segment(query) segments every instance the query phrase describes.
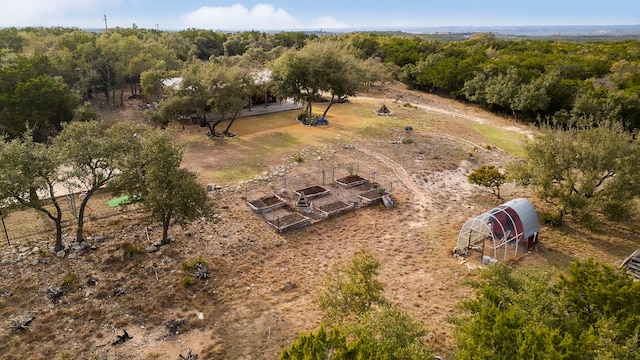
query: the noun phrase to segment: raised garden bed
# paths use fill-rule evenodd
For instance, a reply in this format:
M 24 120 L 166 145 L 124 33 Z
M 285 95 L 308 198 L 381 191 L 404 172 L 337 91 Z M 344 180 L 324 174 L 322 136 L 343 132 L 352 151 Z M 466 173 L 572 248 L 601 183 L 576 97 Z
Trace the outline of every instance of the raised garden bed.
M 328 217 L 348 210 L 354 208 L 354 204 L 347 204 L 341 201 L 338 201 L 318 207 L 318 210 L 322 216 Z
M 383 194 L 381 194 L 379 190 L 375 189 L 359 194 L 358 196 L 363 202 L 368 204 L 369 203 L 378 200 L 382 198 Z
M 347 188 L 358 186 L 363 184 L 367 182 L 367 181 L 368 180 L 363 178 L 358 175 L 348 175 L 348 176 L 334 180 L 338 184 Z
M 304 194 L 307 199 L 309 199 L 322 196 L 329 194 L 329 190 L 324 188 L 321 186 L 312 186 L 303 189 L 297 190 L 294 192 L 299 196 L 300 194 Z
M 310 224 L 310 219 L 307 217 L 298 213 L 288 213 L 288 214 L 278 217 L 274 219 L 268 220 L 268 223 L 275 228 L 279 232 L 285 231 L 306 226 Z
M 273 210 L 284 206 L 286 203 L 283 199 L 276 195 L 271 195 L 273 196 L 268 196 L 255 200 L 248 202 L 249 206 L 256 212 L 264 212 L 273 211 Z

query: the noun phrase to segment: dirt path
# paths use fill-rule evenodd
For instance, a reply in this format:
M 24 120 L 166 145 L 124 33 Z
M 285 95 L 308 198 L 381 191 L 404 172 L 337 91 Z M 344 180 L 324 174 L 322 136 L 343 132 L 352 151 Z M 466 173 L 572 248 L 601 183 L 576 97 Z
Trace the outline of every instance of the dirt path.
M 432 201 L 426 192 L 414 182 L 412 178 L 404 167 L 388 157 L 382 154 L 373 151 L 363 146 L 360 145 L 355 148 L 369 157 L 370 156 L 381 162 L 385 166 L 392 170 L 393 172 L 400 181 L 410 192 L 413 196 L 413 201 L 414 205 L 418 211 L 418 217 L 424 217 L 426 210 L 426 206 Z
M 426 111 L 449 116 L 463 119 L 481 124 L 490 124 L 494 126 L 499 126 L 503 129 L 513 131 L 528 137 L 533 137 L 533 131 L 525 126 L 520 125 L 506 124 L 502 121 L 498 121 L 496 118 L 490 119 L 486 116 L 476 116 L 469 110 L 475 110 L 470 107 L 453 100 L 440 98 L 434 95 L 421 93 L 401 88 L 395 85 L 394 89 L 398 94 L 402 95 L 402 99 L 410 102 L 413 106 Z M 399 102 L 391 97 L 385 97 L 381 98 L 375 97 L 359 96 L 355 99 L 375 101 L 391 102 Z

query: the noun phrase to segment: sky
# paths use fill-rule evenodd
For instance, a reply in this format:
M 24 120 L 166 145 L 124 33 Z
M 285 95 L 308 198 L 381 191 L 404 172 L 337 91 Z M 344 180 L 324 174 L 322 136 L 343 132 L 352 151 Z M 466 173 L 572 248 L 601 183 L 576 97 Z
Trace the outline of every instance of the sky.
M 87 28 L 105 28 L 104 16 L 108 26 L 129 28 L 136 24 L 138 28 L 169 30 L 180 30 L 191 28 L 231 31 L 255 30 L 264 31 L 290 30 L 373 29 L 399 29 L 411 27 L 468 26 L 547 26 L 570 25 L 640 25 L 640 0 L 514 0 L 387 0 L 351 1 L 321 0 L 258 1 L 170 0 L 0 0 L 0 27 L 53 26 Z

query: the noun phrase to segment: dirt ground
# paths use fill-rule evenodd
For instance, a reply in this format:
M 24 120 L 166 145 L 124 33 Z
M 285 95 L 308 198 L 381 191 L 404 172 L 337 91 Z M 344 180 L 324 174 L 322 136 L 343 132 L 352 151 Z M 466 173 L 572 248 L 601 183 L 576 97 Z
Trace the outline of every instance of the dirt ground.
M 358 249 L 367 248 L 382 264 L 380 279 L 385 285 L 385 295 L 423 323 L 428 332 L 426 339 L 443 359 L 452 359 L 451 328 L 445 319 L 456 311 L 456 304 L 473 294 L 461 281 L 477 275 L 479 262 L 462 262 L 450 255 L 462 223 L 502 202 L 492 195 L 467 183 L 466 175 L 482 163 L 502 166 L 513 159 L 471 123 L 486 125 L 514 138 L 530 135 L 532 130 L 471 106 L 397 87 L 384 92 L 373 92 L 330 110 L 328 127 L 308 128 L 291 121 L 296 113 L 282 113 L 270 128 L 256 129 L 257 118 L 240 119 L 234 127 L 238 140 L 204 140 L 203 130 L 195 126 L 177 130 L 178 137 L 188 143 L 184 165 L 199 172 L 202 183 L 214 183 L 220 188 L 209 193 L 217 207 L 217 216 L 196 222 L 183 229 L 173 226 L 174 242 L 154 252 L 143 251 L 157 239 L 161 228 L 153 224 L 145 226 L 137 209 L 101 209 L 109 194 L 102 194 L 90 203 L 97 215 L 86 227 L 95 250 L 71 251 L 76 257 L 59 258 L 47 251 L 52 235 L 46 232 L 22 236 L 0 249 L 0 355 L 1 359 L 176 359 L 191 349 L 202 359 L 273 359 L 302 332 L 312 331 L 319 325 L 320 315 L 316 300 L 323 276 L 337 263 L 347 262 Z M 259 191 L 280 190 L 284 178 L 304 180 L 321 171 L 361 163 L 360 176 L 386 180 L 396 204 L 391 208 L 375 205 L 363 207 L 295 231 L 278 234 L 246 205 Z M 584 232 L 570 222 L 558 229 L 543 227 L 539 247 L 513 265 L 521 268 L 553 266 L 562 270 L 571 260 L 592 256 L 613 265 L 640 245 L 633 224 L 608 226 L 600 233 Z M 212 275 L 199 281 L 180 270 L 183 263 L 197 259 L 206 260 Z M 32 315 L 36 316 L 27 331 L 12 330 L 10 320 Z M 525 189 L 508 186 L 502 191 L 505 199 L 530 195 Z M 55 302 L 48 298 L 46 288 L 60 284 L 65 294 Z M 112 118 L 140 118 L 133 103 Z M 384 102 L 394 114 L 372 118 L 369 114 Z M 125 328 L 133 338 L 118 346 L 110 345 Z M 6 221 L 16 225 L 28 216 L 14 212 Z M 272 138 L 281 137 L 288 146 L 264 145 Z M 259 171 L 244 179 L 246 163 Z M 392 100 L 399 92 L 404 96 L 396 104 Z

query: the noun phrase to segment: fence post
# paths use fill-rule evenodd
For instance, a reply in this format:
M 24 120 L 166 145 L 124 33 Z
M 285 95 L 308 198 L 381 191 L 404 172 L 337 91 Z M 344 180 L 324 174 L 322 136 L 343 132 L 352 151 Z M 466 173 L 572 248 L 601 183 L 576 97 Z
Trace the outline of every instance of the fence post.
M 0 213 L 0 217 L 4 231 L 8 247 L 9 245 L 10 247 L 10 241 L 8 233 L 4 219 L 4 215 L 1 211 Z

